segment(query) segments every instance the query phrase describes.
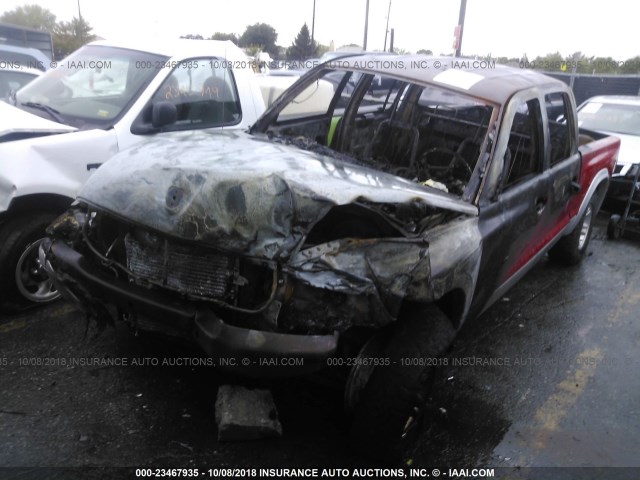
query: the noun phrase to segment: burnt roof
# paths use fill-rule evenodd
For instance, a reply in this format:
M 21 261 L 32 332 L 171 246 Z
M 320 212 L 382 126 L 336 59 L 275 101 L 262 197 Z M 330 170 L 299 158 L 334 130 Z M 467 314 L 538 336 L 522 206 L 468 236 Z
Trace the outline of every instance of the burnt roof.
M 367 73 L 387 75 L 406 80 L 414 83 L 433 84 L 500 104 L 505 103 L 513 94 L 532 87 L 555 86 L 560 90 L 566 91 L 567 87 L 565 83 L 530 69 L 510 67 L 496 64 L 493 60 L 489 61 L 465 58 L 439 57 L 420 55 L 409 55 L 401 56 L 390 54 L 385 55 L 375 54 L 342 57 L 322 64 L 339 70 L 351 70 Z

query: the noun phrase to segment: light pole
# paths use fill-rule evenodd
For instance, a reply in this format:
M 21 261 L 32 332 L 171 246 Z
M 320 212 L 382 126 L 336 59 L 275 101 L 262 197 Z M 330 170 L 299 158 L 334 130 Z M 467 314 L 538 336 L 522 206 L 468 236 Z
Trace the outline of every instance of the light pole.
M 459 19 L 456 31 L 457 35 L 456 42 L 455 57 L 461 57 L 461 48 L 464 29 L 465 16 L 467 0 L 461 0 L 459 16 Z
M 369 6 L 369 0 L 366 0 L 366 7 L 365 20 L 364 35 L 363 46 L 363 50 L 367 50 L 367 42 L 368 26 Z
M 315 21 L 316 5 L 316 0 L 313 0 L 313 9 L 312 22 L 311 41 L 312 47 L 314 43 Z
M 391 5 L 391 0 L 389 0 L 388 12 L 386 25 L 385 34 L 384 46 L 383 51 L 386 51 L 387 43 L 387 38 L 389 31 L 389 21 Z
M 581 53 L 582 52 L 578 51 L 574 53 L 572 57 L 573 63 L 572 71 L 570 79 L 570 83 L 569 87 L 573 90 L 576 74 L 578 61 L 581 56 Z

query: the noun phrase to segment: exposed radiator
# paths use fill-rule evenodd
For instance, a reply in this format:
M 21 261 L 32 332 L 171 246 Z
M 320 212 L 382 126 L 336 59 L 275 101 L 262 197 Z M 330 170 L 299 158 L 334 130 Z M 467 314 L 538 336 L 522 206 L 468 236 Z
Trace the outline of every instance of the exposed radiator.
M 178 292 L 191 294 L 218 299 L 232 300 L 235 292 L 233 281 L 236 264 L 235 260 L 231 257 L 186 246 L 177 244 L 169 240 L 160 239 L 145 232 L 143 235 L 151 240 L 147 246 L 130 234 L 125 235 L 125 243 L 127 258 L 127 267 L 140 278 L 163 285 L 167 288 Z

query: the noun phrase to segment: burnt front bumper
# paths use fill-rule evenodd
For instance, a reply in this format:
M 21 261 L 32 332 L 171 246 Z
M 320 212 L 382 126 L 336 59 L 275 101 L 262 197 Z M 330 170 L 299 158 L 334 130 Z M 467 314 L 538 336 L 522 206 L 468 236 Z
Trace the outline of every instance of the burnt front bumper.
M 327 364 L 327 359 L 333 357 L 337 351 L 338 335 L 297 335 L 243 328 L 227 324 L 208 307 L 193 302 L 176 300 L 158 291 L 150 290 L 109 275 L 96 266 L 82 254 L 60 241 L 45 239 L 40 248 L 40 260 L 59 292 L 88 311 L 96 311 L 92 306 L 99 305 L 102 310 L 105 305 L 113 305 L 144 319 L 148 323 L 162 327 L 192 339 L 210 356 L 219 359 L 217 365 L 250 376 L 295 375 L 319 370 Z

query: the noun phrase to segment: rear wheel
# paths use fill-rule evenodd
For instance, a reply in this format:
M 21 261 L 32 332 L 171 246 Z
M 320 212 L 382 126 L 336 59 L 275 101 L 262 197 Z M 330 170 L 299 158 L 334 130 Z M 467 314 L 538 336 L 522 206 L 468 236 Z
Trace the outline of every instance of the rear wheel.
M 408 446 L 415 440 L 438 357 L 450 346 L 455 336 L 455 330 L 448 319 L 436 305 L 430 305 L 403 316 L 396 324 L 374 336 L 361 352 L 358 364 L 351 370 L 345 393 L 345 407 L 352 418 L 351 435 L 356 449 L 373 458 L 389 461 L 398 461 Z M 376 364 L 375 359 L 385 361 Z
M 568 235 L 564 237 L 553 247 L 549 250 L 549 256 L 552 260 L 565 265 L 576 265 L 584 258 L 591 237 L 594 217 L 596 213 L 593 201 L 590 201 L 580 220 L 574 230 Z
M 14 313 L 27 307 L 50 302 L 58 298 L 59 294 L 55 288 L 40 264 L 38 253 L 40 243 L 46 235 L 45 228 L 56 218 L 55 214 L 44 213 L 42 214 L 32 214 L 25 217 L 14 219 L 4 224 L 0 237 L 0 292 L 2 292 L 2 303 L 0 303 L 0 311 L 4 313 Z

